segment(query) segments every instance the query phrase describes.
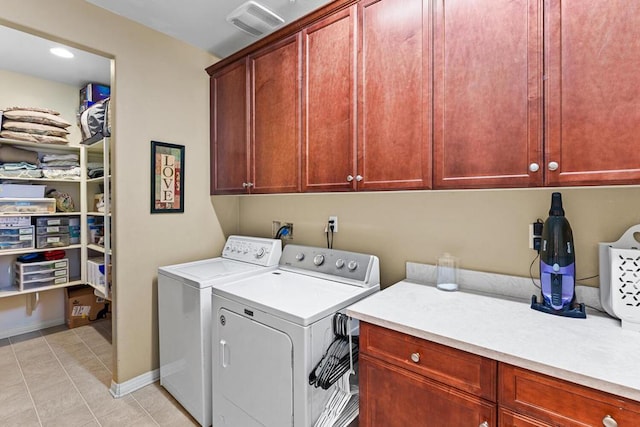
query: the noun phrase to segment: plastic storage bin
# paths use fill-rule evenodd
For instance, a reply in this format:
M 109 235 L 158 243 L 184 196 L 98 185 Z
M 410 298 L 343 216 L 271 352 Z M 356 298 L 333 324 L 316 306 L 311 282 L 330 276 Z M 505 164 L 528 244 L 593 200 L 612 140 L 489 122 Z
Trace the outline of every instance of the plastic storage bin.
M 0 198 L 0 214 L 51 214 L 56 212 L 56 203 L 55 199 L 49 198 L 35 199 L 25 198 Z
M 60 226 L 55 226 L 37 227 L 36 230 L 36 235 L 38 236 L 42 236 L 54 234 L 65 234 L 69 233 L 69 226 L 63 225 L 58 225 Z
M 69 282 L 69 264 L 68 259 L 59 259 L 61 260 L 46 261 L 30 263 L 15 262 L 15 283 L 21 290 L 30 289 L 47 286 L 60 285 Z
M 26 227 L 0 227 L 0 251 L 6 251 L 22 249 L 34 249 L 34 238 L 33 234 L 34 228 L 33 226 L 28 226 Z

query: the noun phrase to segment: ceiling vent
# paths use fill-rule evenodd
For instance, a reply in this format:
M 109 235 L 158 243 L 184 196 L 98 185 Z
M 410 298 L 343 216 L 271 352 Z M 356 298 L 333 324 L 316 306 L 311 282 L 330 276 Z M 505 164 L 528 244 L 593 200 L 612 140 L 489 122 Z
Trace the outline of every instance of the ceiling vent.
M 265 7 L 253 1 L 248 1 L 237 8 L 226 17 L 227 21 L 241 30 L 253 36 L 258 37 L 268 33 L 272 31 L 284 23 L 284 19 L 274 13 Z

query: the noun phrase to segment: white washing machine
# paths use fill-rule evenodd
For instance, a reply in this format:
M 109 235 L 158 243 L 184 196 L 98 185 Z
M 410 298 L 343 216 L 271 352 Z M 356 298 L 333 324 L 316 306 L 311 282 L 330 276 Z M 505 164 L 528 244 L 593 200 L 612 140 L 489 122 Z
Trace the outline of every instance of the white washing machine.
M 335 313 L 379 290 L 379 262 L 376 256 L 343 251 L 293 245 L 284 248 L 278 269 L 226 284 L 216 284 L 212 287 L 214 364 L 213 369 L 213 422 L 216 427 L 282 427 L 286 426 L 309 427 L 318 419 L 335 386 L 326 390 L 309 385 L 309 375 L 334 339 L 332 321 Z
M 276 269 L 282 250 L 281 240 L 239 236 L 230 236 L 225 245 L 221 257 L 162 267 L 158 270 L 158 300 L 160 367 L 160 383 L 203 427 L 212 425 L 211 388 L 211 309 L 211 286 L 228 282 Z

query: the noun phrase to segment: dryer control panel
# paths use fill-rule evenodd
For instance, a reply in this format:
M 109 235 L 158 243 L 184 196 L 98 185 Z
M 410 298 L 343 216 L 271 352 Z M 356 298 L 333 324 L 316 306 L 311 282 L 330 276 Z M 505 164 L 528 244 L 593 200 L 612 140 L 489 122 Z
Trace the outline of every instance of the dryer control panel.
M 363 287 L 368 287 L 379 285 L 380 281 L 379 268 L 379 259 L 373 255 L 330 249 L 289 244 L 284 249 L 280 261 L 280 268 L 303 274 L 312 275 Z
M 228 237 L 222 252 L 222 257 L 228 259 L 246 262 L 267 267 L 277 265 L 280 259 L 282 252 L 282 243 L 280 239 L 273 239 L 233 235 Z

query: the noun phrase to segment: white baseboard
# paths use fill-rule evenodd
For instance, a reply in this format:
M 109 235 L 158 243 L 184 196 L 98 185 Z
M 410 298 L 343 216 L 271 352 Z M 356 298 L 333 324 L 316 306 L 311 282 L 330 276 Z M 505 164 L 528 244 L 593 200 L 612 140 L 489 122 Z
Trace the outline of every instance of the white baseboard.
M 155 382 L 160 378 L 159 369 L 155 369 L 155 370 L 145 373 L 122 383 L 117 383 L 112 380 L 110 391 L 115 398 L 119 398 Z
M 65 317 L 59 318 L 42 322 L 38 322 L 7 330 L 0 331 L 0 339 L 11 337 L 47 328 L 60 325 L 65 324 Z

